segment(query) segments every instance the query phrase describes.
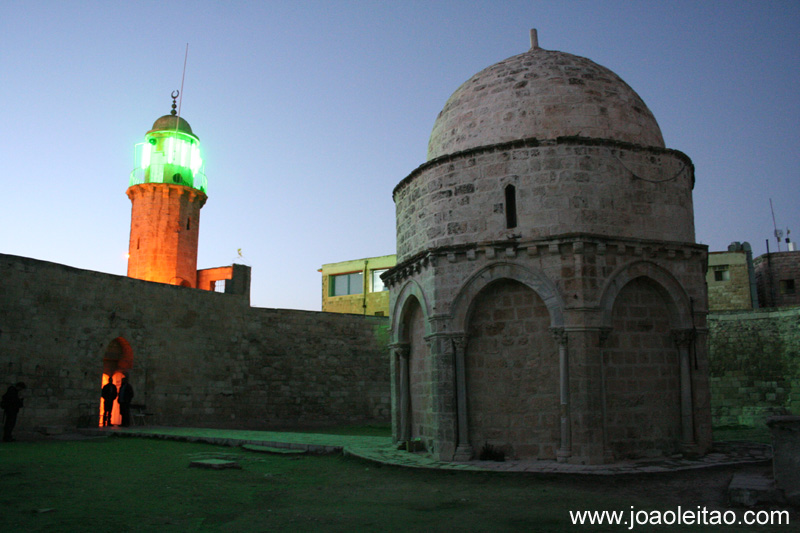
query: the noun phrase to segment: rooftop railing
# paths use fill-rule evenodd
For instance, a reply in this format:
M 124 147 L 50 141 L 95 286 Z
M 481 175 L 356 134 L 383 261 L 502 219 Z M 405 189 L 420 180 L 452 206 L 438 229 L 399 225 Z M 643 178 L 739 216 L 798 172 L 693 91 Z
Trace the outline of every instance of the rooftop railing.
M 145 183 L 158 183 L 177 184 L 197 189 L 204 193 L 207 193 L 207 177 L 202 171 L 198 171 L 193 177 L 188 169 L 183 172 L 165 175 L 165 167 L 169 167 L 174 170 L 176 168 L 172 165 L 164 165 L 152 164 L 147 168 L 136 167 L 130 174 L 129 186 L 139 185 Z

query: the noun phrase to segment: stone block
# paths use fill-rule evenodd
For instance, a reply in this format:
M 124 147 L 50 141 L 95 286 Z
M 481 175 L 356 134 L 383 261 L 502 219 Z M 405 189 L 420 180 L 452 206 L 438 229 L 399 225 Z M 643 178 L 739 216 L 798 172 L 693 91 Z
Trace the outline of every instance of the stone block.
M 189 462 L 191 467 L 219 470 L 222 469 L 241 469 L 241 466 L 236 461 L 221 459 L 200 459 Z
M 800 506 L 800 416 L 779 416 L 768 419 L 767 424 L 771 430 L 774 450 L 773 463 L 774 477 L 778 487 L 783 493 L 787 501 L 793 505 Z

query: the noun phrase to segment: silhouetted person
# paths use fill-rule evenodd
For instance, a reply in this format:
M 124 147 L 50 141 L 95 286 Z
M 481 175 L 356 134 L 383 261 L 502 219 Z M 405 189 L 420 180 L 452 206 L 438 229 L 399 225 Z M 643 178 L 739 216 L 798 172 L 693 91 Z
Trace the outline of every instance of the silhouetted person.
M 123 377 L 121 386 L 120 387 L 117 399 L 120 407 L 121 420 L 121 424 L 124 428 L 130 426 L 130 406 L 134 396 L 134 391 L 132 385 L 128 384 L 128 377 Z
M 12 436 L 12 432 L 15 426 L 19 410 L 23 407 L 23 399 L 19 396 L 20 391 L 24 390 L 26 386 L 24 382 L 19 382 L 14 385 L 9 386 L 7 392 L 3 395 L 1 404 L 4 412 L 4 421 L 3 442 L 10 442 L 15 440 Z
M 103 426 L 107 426 L 111 425 L 111 418 L 114 400 L 117 398 L 117 389 L 112 379 L 109 379 L 108 383 L 102 387 L 101 393 L 104 403 Z

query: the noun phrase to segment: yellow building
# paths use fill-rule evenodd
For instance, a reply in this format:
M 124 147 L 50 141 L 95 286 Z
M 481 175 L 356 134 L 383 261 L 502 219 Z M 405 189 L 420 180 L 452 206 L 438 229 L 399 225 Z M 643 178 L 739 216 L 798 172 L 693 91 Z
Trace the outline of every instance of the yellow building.
M 389 291 L 383 284 L 380 275 L 396 265 L 396 254 L 384 256 L 326 264 L 319 270 L 322 274 L 322 312 L 329 312 L 357 314 L 380 316 L 389 316 Z
M 752 253 L 749 243 L 742 243 L 734 242 L 728 247 L 728 251 L 722 252 L 709 252 L 708 257 L 708 264 L 706 278 L 708 290 L 709 312 L 735 310 L 742 310 L 758 308 L 758 296 L 756 292 L 756 283 L 753 267 Z

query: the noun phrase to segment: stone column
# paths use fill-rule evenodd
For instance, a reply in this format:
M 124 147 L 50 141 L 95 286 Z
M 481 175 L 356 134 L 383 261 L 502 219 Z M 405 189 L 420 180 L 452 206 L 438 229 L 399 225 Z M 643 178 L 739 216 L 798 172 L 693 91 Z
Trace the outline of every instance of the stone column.
M 568 343 L 568 337 L 564 328 L 551 328 L 551 333 L 553 334 L 558 345 L 559 357 L 560 401 L 560 447 L 556 454 L 558 462 L 566 462 L 572 453 L 571 432 L 570 403 L 569 360 Z
M 673 330 L 673 337 L 677 346 L 679 351 L 680 371 L 680 397 L 681 419 L 681 431 L 682 445 L 685 449 L 693 447 L 695 442 L 694 435 L 694 423 L 692 393 L 692 377 L 691 372 L 690 349 L 691 344 L 694 338 L 694 333 L 692 329 Z
M 432 324 L 431 328 L 439 331 L 424 337 L 429 346 L 431 381 L 431 394 L 429 412 L 432 422 L 427 427 L 429 432 L 423 436 L 427 450 L 436 458 L 443 461 L 453 461 L 458 441 L 458 413 L 454 346 L 450 334 L 442 331 L 446 328 L 440 323 Z
M 607 464 L 614 462 L 614 456 L 608 441 L 607 393 L 606 385 L 605 350 L 605 344 L 612 332 L 612 328 L 601 328 L 599 332 L 599 338 L 598 342 L 600 363 L 600 373 L 601 405 L 602 427 L 603 449 L 603 462 Z
M 466 379 L 465 361 L 466 337 L 462 335 L 455 335 L 452 339 L 454 349 L 455 369 L 456 373 L 457 409 L 457 421 L 458 425 L 457 446 L 454 457 L 454 461 L 469 461 L 473 456 L 473 449 L 469 440 Z
M 400 418 L 398 432 L 398 442 L 403 443 L 410 440 L 410 384 L 409 367 L 410 345 L 406 344 L 399 344 L 392 347 L 397 365 L 399 368 L 399 392 L 398 405 L 400 413 Z

